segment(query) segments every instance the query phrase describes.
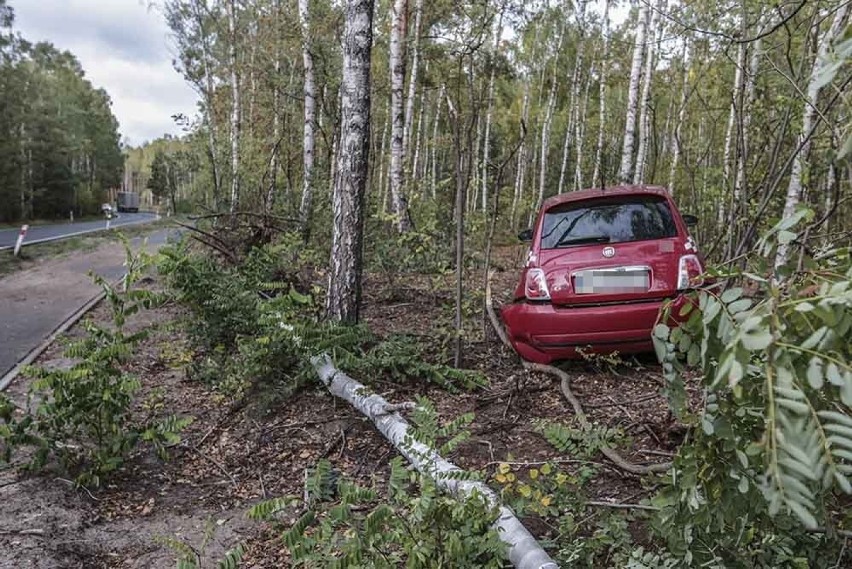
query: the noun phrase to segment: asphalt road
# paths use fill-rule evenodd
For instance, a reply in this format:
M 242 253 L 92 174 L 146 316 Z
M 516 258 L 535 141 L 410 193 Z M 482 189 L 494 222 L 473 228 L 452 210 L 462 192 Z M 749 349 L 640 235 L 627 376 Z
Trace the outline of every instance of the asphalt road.
M 106 229 L 106 219 L 102 220 L 59 224 L 35 226 L 30 226 L 23 245 L 46 239 L 60 239 L 64 237 L 71 237 L 79 234 L 92 232 Z M 110 228 L 132 225 L 153 221 L 157 219 L 156 213 L 121 213 L 118 217 L 110 220 Z M 0 249 L 13 247 L 20 229 L 0 230 Z
M 61 324 L 71 315 L 99 292 L 99 288 L 92 282 L 89 271 L 99 274 L 110 280 L 118 280 L 124 273 L 124 252 L 120 243 L 112 243 L 86 253 L 77 252 L 62 258 L 48 260 L 31 269 L 14 273 L 0 279 L 0 378 L 31 351 L 38 346 Z M 176 230 L 158 230 L 147 236 L 148 249 L 154 251 L 176 234 Z M 143 238 L 134 238 L 130 241 L 134 248 L 139 248 Z

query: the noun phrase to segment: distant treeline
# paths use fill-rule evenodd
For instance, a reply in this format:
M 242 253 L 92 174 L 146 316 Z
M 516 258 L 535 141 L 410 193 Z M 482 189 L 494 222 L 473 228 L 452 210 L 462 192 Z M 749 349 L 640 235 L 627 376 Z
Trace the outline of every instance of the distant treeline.
M 83 68 L 72 53 L 59 51 L 49 43 L 30 43 L 13 31 L 14 13 L 6 0 L 0 0 L 0 222 L 67 217 L 72 210 L 78 216 L 97 212 L 109 189 L 120 184 L 123 166 L 117 122 L 111 111 L 111 102 L 105 90 L 94 88 L 84 75 Z

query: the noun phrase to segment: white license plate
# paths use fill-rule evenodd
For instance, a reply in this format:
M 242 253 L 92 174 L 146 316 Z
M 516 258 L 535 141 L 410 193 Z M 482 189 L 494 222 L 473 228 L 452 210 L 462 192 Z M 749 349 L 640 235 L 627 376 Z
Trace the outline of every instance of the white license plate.
M 574 276 L 574 289 L 577 294 L 611 294 L 647 292 L 650 286 L 649 272 L 644 269 L 627 269 L 623 270 L 613 269 L 606 270 L 592 270 L 576 272 Z

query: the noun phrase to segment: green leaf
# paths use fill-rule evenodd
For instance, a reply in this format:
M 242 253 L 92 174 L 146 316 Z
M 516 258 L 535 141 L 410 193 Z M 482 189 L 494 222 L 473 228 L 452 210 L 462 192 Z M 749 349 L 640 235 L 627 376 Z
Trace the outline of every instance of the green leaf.
M 788 244 L 795 240 L 797 236 L 797 234 L 793 232 L 785 230 L 781 230 L 778 235 L 778 242 L 783 245 Z
M 817 357 L 813 357 L 810 361 L 806 373 L 807 381 L 811 387 L 818 390 L 822 388 L 824 379 L 823 372 L 823 363 L 821 359 Z
M 670 332 L 670 328 L 666 325 L 661 323 L 656 325 L 654 329 L 654 337 L 664 340 L 668 339 Z
M 825 373 L 828 380 L 831 384 L 837 386 L 841 386 L 844 384 L 844 380 L 837 365 L 831 361 L 826 368 Z
M 737 314 L 746 310 L 750 308 L 752 304 L 751 300 L 747 298 L 742 298 L 731 303 L 728 307 L 728 311 L 733 314 Z
M 737 287 L 726 290 L 721 297 L 721 301 L 725 304 L 729 304 L 738 299 L 742 296 L 743 290 L 742 288 Z

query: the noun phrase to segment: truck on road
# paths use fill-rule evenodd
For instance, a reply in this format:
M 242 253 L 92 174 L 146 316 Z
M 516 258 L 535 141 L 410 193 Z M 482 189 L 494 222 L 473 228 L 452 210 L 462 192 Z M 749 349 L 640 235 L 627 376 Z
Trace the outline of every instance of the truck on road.
M 117 210 L 120 212 L 130 212 L 135 213 L 139 211 L 140 198 L 138 193 L 134 192 L 118 192 L 117 197 Z

